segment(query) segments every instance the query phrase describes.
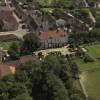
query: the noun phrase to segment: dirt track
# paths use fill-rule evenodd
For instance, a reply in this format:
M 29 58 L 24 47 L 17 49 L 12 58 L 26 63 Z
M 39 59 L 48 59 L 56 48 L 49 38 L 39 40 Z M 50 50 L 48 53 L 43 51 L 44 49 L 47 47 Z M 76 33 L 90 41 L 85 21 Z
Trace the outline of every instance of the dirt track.
M 80 81 L 81 87 L 86 97 L 86 100 L 88 100 L 88 95 L 86 89 L 84 85 L 85 79 L 86 81 L 86 77 L 85 73 L 82 73 L 80 76 Z

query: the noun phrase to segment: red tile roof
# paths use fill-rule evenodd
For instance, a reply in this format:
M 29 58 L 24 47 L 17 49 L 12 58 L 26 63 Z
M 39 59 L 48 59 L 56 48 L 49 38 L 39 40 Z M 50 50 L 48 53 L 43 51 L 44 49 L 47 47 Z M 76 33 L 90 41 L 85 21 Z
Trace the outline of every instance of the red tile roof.
M 65 32 L 64 32 L 60 30 L 60 31 L 55 30 L 53 31 L 43 32 L 39 34 L 40 41 L 41 40 L 47 40 L 51 38 L 57 38 L 61 37 L 65 35 Z
M 6 75 L 10 73 L 13 74 L 15 74 L 16 70 L 17 67 L 19 67 L 17 66 L 26 62 L 38 60 L 38 57 L 34 55 L 33 56 L 31 55 L 26 55 L 28 56 L 24 56 L 20 57 L 20 59 L 12 61 L 9 61 L 5 63 L 1 64 L 0 65 L 0 77 Z
M 2 64 L 0 64 L 0 77 L 6 75 L 10 73 L 14 74 L 16 72 L 16 68 L 13 66 L 9 66 Z

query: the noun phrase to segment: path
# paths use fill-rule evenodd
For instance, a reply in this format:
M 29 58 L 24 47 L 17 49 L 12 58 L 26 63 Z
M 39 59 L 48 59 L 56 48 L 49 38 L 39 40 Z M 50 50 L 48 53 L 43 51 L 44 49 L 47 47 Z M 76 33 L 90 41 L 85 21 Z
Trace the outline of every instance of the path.
M 88 100 L 88 96 L 89 97 L 87 93 L 86 89 L 84 85 L 84 81 L 86 80 L 85 74 L 81 73 L 83 74 L 79 75 L 80 79 L 79 82 L 80 80 L 81 87 L 83 91 L 84 95 L 85 93 L 86 100 Z
M 45 57 L 51 52 L 60 52 L 64 55 L 69 54 L 71 54 L 75 52 L 70 52 L 69 49 L 68 45 L 60 48 L 53 48 L 49 49 L 41 50 L 34 52 L 37 56 L 38 54 L 38 53 L 42 52 L 42 53 L 44 56 Z

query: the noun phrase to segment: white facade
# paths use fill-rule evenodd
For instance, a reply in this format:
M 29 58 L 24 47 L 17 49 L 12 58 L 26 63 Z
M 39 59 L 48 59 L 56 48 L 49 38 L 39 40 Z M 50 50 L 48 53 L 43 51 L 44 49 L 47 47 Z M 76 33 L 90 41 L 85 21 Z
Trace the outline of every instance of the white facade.
M 41 40 L 41 48 L 50 48 L 61 47 L 67 44 L 68 40 L 68 35 L 64 35 L 66 36 L 62 36 L 54 38 L 50 38 L 46 40 Z

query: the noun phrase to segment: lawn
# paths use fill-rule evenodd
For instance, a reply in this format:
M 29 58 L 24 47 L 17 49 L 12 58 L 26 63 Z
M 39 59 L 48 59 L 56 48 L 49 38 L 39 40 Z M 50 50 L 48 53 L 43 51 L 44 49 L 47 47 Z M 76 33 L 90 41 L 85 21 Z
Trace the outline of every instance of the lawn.
M 82 72 L 90 70 L 97 68 L 100 68 L 100 59 L 96 59 L 99 57 L 100 57 L 100 43 L 96 44 L 88 45 L 84 45 L 84 46 L 87 50 L 89 55 L 93 58 L 94 58 L 95 61 L 91 63 L 84 63 L 82 59 L 77 58 L 76 61 L 79 67 L 81 73 Z
M 3 47 L 5 49 L 9 49 L 9 48 L 11 45 L 13 41 L 2 41 L 4 42 L 0 42 L 0 47 Z
M 96 68 L 92 70 L 84 73 L 83 73 L 82 77 L 83 76 L 85 80 L 83 82 L 85 88 L 87 92 L 88 96 L 92 98 L 92 100 L 100 100 L 100 68 Z
M 90 63 L 84 63 L 82 59 L 77 58 L 76 61 L 79 67 L 80 73 L 81 71 L 83 78 L 84 76 L 84 81 L 83 82 L 86 89 L 87 93 L 89 96 L 90 97 L 94 100 L 100 100 L 100 59 L 96 59 L 99 57 L 100 57 L 100 44 L 95 44 L 91 45 L 85 45 L 85 47 L 88 51 L 88 54 L 93 57 L 95 61 Z

